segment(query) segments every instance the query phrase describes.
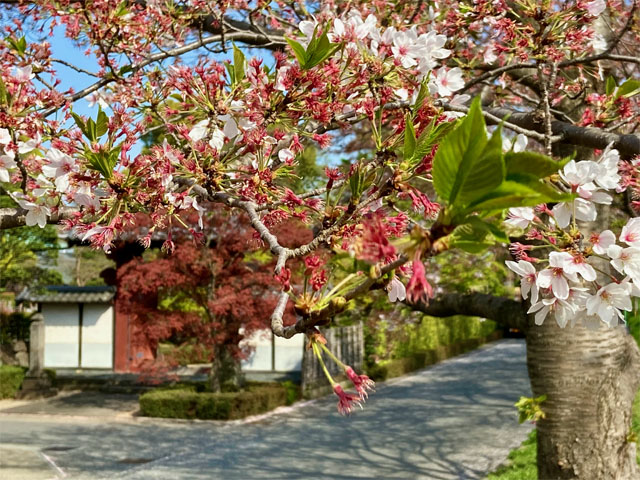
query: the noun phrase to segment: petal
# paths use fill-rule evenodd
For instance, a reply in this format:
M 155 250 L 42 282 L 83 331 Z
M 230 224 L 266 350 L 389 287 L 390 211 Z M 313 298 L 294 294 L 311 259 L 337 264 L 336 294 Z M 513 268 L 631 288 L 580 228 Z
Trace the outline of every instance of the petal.
M 567 280 L 561 275 L 557 275 L 552 278 L 551 283 L 553 293 L 556 298 L 564 300 L 568 298 L 569 292 L 569 288 Z

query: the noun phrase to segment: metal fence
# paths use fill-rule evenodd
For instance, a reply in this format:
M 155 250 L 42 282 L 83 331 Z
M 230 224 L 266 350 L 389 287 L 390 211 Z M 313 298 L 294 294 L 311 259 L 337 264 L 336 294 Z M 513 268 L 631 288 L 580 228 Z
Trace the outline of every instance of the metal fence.
M 344 363 L 350 366 L 360 374 L 364 361 L 364 343 L 363 326 L 361 322 L 352 326 L 320 329 L 327 340 L 327 347 Z M 328 382 L 319 362 L 311 350 L 305 350 L 302 365 L 302 388 L 305 396 L 311 397 L 327 393 Z M 331 375 L 339 381 L 343 372 L 328 356 L 324 354 L 323 359 Z

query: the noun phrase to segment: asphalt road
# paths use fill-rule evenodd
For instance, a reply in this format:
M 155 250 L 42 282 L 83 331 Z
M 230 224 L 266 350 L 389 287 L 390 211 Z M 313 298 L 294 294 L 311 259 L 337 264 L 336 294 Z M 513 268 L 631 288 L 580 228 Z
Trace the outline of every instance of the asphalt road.
M 381 384 L 362 410 L 347 418 L 338 415 L 333 397 L 302 403 L 247 422 L 188 422 L 96 416 L 51 415 L 30 415 L 0 412 L 0 480 L 88 479 L 165 479 L 170 480 L 225 479 L 469 479 L 482 478 L 505 459 L 508 452 L 523 441 L 532 426 L 518 424 L 514 404 L 521 395 L 530 395 L 525 363 L 525 346 L 522 340 L 504 340 L 405 377 Z

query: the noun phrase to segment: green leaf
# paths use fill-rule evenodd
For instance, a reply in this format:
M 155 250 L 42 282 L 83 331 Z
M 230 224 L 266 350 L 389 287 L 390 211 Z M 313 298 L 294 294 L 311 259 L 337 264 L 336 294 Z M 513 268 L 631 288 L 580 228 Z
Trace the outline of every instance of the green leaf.
M 472 104 L 468 114 L 455 130 L 448 134 L 442 141 L 434 159 L 432 173 L 435 190 L 441 199 L 450 206 L 464 206 L 492 191 L 502 183 L 505 175 L 505 170 L 501 147 L 501 138 L 495 134 L 489 142 L 486 137 L 485 123 L 481 112 L 479 96 Z
M 125 65 L 119 69 L 118 74 L 121 76 L 125 75 L 125 74 L 130 72 L 134 70 L 133 69 L 132 65 Z
M 242 51 L 235 46 L 235 44 L 233 45 L 234 57 L 234 67 L 233 65 L 234 72 L 234 76 L 233 83 L 239 83 L 244 79 L 245 75 L 245 57 Z
M 558 172 L 569 160 L 557 162 L 548 156 L 533 152 L 509 152 L 504 155 L 507 179 L 513 174 L 528 174 L 536 176 L 538 178 L 543 178 Z
M 415 150 L 416 146 L 416 138 L 415 131 L 411 114 L 407 113 L 405 117 L 405 125 L 404 146 L 404 150 L 403 155 L 405 160 L 411 159 L 414 155 Z
M 233 67 L 234 66 L 229 63 L 225 63 L 225 67 L 229 76 L 229 78 L 231 85 L 235 85 L 236 81 L 235 80 L 235 71 Z
M 605 91 L 606 95 L 611 95 L 614 91 L 617 85 L 616 84 L 615 78 L 613 76 L 609 76 L 607 79 L 606 84 L 606 89 Z
M 349 178 L 349 186 L 350 186 L 352 202 L 357 202 L 361 195 L 363 190 L 363 180 L 360 168 L 359 167 L 354 170 Z
M 615 95 L 615 99 L 620 98 L 618 97 L 624 96 L 625 98 L 629 98 L 639 93 L 640 93 L 640 81 L 633 79 L 629 79 L 622 84 L 617 90 Z
M 80 129 L 85 136 L 88 136 L 86 124 L 82 118 L 82 117 L 77 114 L 72 112 L 71 114 L 74 119 L 76 124 Z
M 86 135 L 88 139 L 92 142 L 98 141 L 97 140 L 98 136 L 97 135 L 97 127 L 96 122 L 92 119 L 90 117 L 86 123 L 87 134 Z
M 483 242 L 470 240 L 466 240 L 452 239 L 449 244 L 450 248 L 457 248 L 471 254 L 478 254 L 483 252 L 494 245 L 494 243 L 488 242 Z
M 99 110 L 96 123 L 96 139 L 98 139 L 104 135 L 108 130 L 108 119 L 107 115 L 106 115 L 99 106 Z
M 329 41 L 326 30 L 318 39 L 315 43 L 310 43 L 309 47 L 306 52 L 307 58 L 306 64 L 304 65 L 304 69 L 309 69 L 320 64 L 335 53 L 342 45 L 340 44 L 333 44 Z
M 11 46 L 11 48 L 21 55 L 25 55 L 24 54 L 26 50 L 26 40 L 24 36 L 21 37 L 17 39 L 15 39 L 11 37 L 6 38 L 7 43 Z
M 415 114 L 422 106 L 429 92 L 428 89 L 428 82 L 426 78 L 421 82 L 419 91 L 415 102 L 412 108 L 412 112 L 415 116 Z
M 456 126 L 456 122 L 443 122 L 434 127 L 435 119 L 425 129 L 417 140 L 417 144 L 413 156 L 413 160 L 420 160 L 429 153 L 434 145 L 439 142 L 441 138 L 451 131 Z
M 570 201 L 575 198 L 575 194 L 564 194 L 556 191 L 547 185 L 539 181 L 531 182 L 531 178 L 535 179 L 535 177 L 526 178 L 525 175 L 520 181 L 512 180 L 506 180 L 497 188 L 483 197 L 477 200 L 469 206 L 469 210 L 482 211 L 500 210 L 514 207 L 531 206 L 535 206 L 542 203 L 566 201 Z
M 0 78 L 0 105 L 4 105 L 4 104 L 8 103 L 9 97 L 8 90 L 7 92 L 6 86 L 1 77 Z
M 85 148 L 84 155 L 89 163 L 91 169 L 95 170 L 102 174 L 103 177 L 108 180 L 112 177 L 114 169 L 117 163 L 121 149 L 121 145 L 119 145 L 108 152 L 103 151 L 97 152 L 93 152 L 87 148 Z
M 307 58 L 307 54 L 305 48 L 299 43 L 291 38 L 285 37 L 285 39 L 292 49 L 300 65 L 304 69 L 306 66 Z

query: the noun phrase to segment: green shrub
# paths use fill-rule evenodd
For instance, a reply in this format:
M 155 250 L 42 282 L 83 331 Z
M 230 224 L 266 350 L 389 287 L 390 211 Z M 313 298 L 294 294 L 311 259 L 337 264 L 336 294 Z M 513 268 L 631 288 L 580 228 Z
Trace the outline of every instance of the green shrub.
M 0 367 L 0 398 L 4 399 L 7 398 L 14 398 L 19 390 L 23 382 L 26 370 L 21 367 L 4 365 Z
M 300 385 L 297 384 L 289 380 L 288 380 L 281 383 L 282 387 L 286 390 L 286 405 L 290 405 L 301 399 L 302 393 Z
M 142 414 L 146 416 L 168 418 L 229 420 L 242 418 L 265 412 L 287 403 L 287 389 L 280 385 L 272 384 L 268 386 L 261 385 L 257 386 L 251 384 L 246 391 L 221 393 L 198 392 L 191 388 L 158 389 L 141 395 L 139 401 Z
M 30 315 L 20 312 L 15 312 L 11 313 L 0 313 L 0 343 L 5 344 L 9 344 L 15 340 L 29 341 L 31 319 Z
M 385 360 L 368 366 L 367 373 L 373 380 L 380 381 L 404 375 L 411 372 L 474 349 L 486 342 L 499 338 L 499 333 L 497 332 L 481 338 L 472 338 L 448 345 L 440 346 L 436 348 L 422 351 L 411 352 L 406 357 L 389 360 Z

